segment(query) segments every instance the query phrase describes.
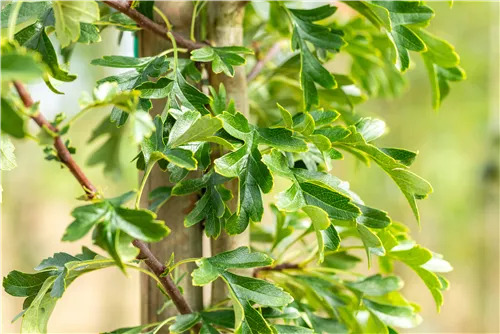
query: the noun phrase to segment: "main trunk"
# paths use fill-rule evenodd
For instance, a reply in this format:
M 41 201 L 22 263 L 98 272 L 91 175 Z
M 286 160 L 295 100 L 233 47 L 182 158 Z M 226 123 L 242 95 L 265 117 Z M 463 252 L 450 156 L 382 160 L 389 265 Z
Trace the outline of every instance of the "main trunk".
M 175 254 L 176 260 L 187 258 L 202 257 L 202 228 L 201 223 L 186 229 L 183 222 L 185 215 L 189 213 L 197 199 L 197 194 L 180 197 L 172 197 L 159 211 L 158 218 L 165 221 L 171 230 L 171 235 L 164 240 L 150 245 L 152 253 L 161 260 L 168 260 L 171 253 Z M 155 322 L 177 314 L 177 310 L 171 306 L 159 313 L 165 302 L 165 297 L 160 291 L 154 281 L 145 276 L 142 282 L 141 300 L 142 323 L 149 323 Z M 183 33 L 189 37 L 193 3 L 188 1 L 177 2 L 167 1 L 156 1 L 156 5 L 167 17 L 174 27 L 175 31 Z M 140 56 L 150 56 L 155 55 L 172 46 L 165 40 L 146 31 L 141 31 L 139 39 L 139 50 Z M 180 283 L 187 301 L 193 310 L 201 310 L 203 306 L 203 295 L 202 288 L 192 286 L 190 276 L 186 275 Z M 155 167 L 150 176 L 144 193 L 161 186 L 171 185 L 168 172 L 164 172 Z M 152 115 L 162 112 L 165 102 L 161 100 L 154 100 Z M 190 272 L 196 268 L 195 264 L 191 264 L 180 266 L 180 272 Z M 155 17 L 156 22 L 163 22 L 159 18 Z M 195 177 L 195 173 L 187 177 Z M 142 197 L 147 201 L 147 196 Z
M 212 1 L 208 3 L 208 37 L 212 45 L 217 46 L 239 46 L 243 45 L 243 33 L 244 1 Z M 243 66 L 235 67 L 235 74 L 233 78 L 228 77 L 223 74 L 216 75 L 210 72 L 210 84 L 218 90 L 220 82 L 224 84 L 228 97 L 234 100 L 236 109 L 247 117 L 249 112 L 246 76 L 245 69 Z M 239 235 L 230 237 L 223 231 L 218 239 L 211 241 L 211 248 L 212 254 L 216 254 L 242 246 L 249 245 L 250 239 L 249 228 L 245 232 Z M 212 304 L 216 303 L 228 297 L 228 292 L 226 284 L 221 280 L 216 280 L 212 286 L 212 296 L 211 300 Z M 233 198 L 228 205 L 233 213 L 237 209 L 238 197 L 238 180 L 233 180 L 228 186 L 234 194 Z

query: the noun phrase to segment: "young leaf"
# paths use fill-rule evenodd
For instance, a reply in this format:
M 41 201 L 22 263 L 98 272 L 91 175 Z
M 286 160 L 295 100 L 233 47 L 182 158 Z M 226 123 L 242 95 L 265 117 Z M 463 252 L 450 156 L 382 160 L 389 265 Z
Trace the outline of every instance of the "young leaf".
M 331 187 L 331 184 L 325 183 L 321 177 L 307 172 L 306 170 L 288 167 L 286 159 L 282 154 L 275 150 L 268 154 L 262 159 L 275 175 L 284 177 L 292 181 L 293 185 L 287 190 L 278 195 L 278 201 L 277 205 L 280 210 L 291 211 L 296 211 L 306 206 L 315 206 L 325 211 L 330 218 L 345 221 L 353 220 L 360 215 L 361 211 L 352 203 L 350 198 L 344 194 Z
M 228 47 L 206 47 L 194 50 L 191 53 L 191 60 L 199 62 L 212 62 L 212 71 L 215 73 L 221 73 L 221 72 L 230 77 L 234 76 L 234 66 L 244 65 L 246 61 L 244 57 L 240 56 L 240 54 L 253 54 L 253 50 L 243 47 L 232 46 Z
M 197 262 L 198 267 L 192 274 L 194 285 L 204 285 L 209 283 L 220 277 L 225 281 L 228 286 L 235 311 L 235 322 L 236 332 L 251 333 L 272 333 L 271 328 L 260 312 L 254 309 L 251 305 L 252 302 L 265 306 L 271 306 L 278 307 L 285 306 L 294 300 L 292 297 L 281 289 L 266 281 L 254 278 L 239 276 L 231 273 L 226 270 L 236 268 L 251 268 L 264 266 L 272 264 L 272 259 L 262 253 L 250 252 L 248 247 L 241 247 L 235 250 L 222 253 L 210 258 L 203 258 Z
M 202 115 L 210 114 L 208 110 L 205 106 L 211 103 L 211 98 L 200 91 L 195 87 L 188 83 L 182 75 L 178 69 L 177 73 L 174 73 L 173 84 L 170 93 L 169 97 L 169 101 L 170 107 L 174 107 L 178 109 L 182 109 L 178 106 L 182 106 L 189 109 L 198 111 Z
M 416 314 L 411 306 L 398 306 L 386 304 L 381 304 L 367 299 L 363 299 L 364 305 L 383 322 L 388 325 L 403 328 L 413 328 L 420 324 L 422 320 L 420 316 Z
M 121 206 L 136 193 L 131 192 L 116 198 L 106 200 L 102 200 L 95 203 L 79 207 L 73 210 L 72 215 L 75 219 L 67 228 L 62 241 L 75 241 L 81 239 L 94 227 L 96 228 L 93 235 L 94 242 L 107 251 L 116 262 L 121 269 L 125 271 L 124 262 L 133 258 L 136 254 L 131 254 L 128 244 L 133 238 L 149 242 L 153 242 L 158 241 L 168 235 L 169 231 L 168 227 L 161 221 L 155 220 L 156 216 L 153 212 L 146 210 L 136 210 L 125 208 Z
M 46 333 L 48 320 L 56 304 L 57 300 L 61 297 L 68 285 L 72 283 L 75 279 L 85 273 L 95 270 L 108 267 L 114 265 L 113 261 L 98 257 L 96 253 L 84 247 L 81 254 L 73 256 L 66 253 L 57 253 L 52 257 L 45 259 L 35 269 L 39 273 L 30 274 L 14 271 L 10 272 L 3 280 L 3 286 L 6 292 L 14 296 L 21 297 L 27 297 L 23 306 L 24 310 L 22 316 L 21 332 L 32 333 Z
M 52 6 L 54 11 L 55 23 L 55 28 L 56 34 L 63 48 L 78 40 L 81 32 L 80 25 L 81 22 L 86 23 L 92 23 L 99 20 L 99 8 L 97 2 L 93 1 L 53 1 Z
M 184 218 L 184 225 L 188 227 L 192 226 L 204 220 L 205 228 L 205 232 L 208 237 L 218 238 L 220 234 L 228 215 L 230 214 L 224 202 L 232 198 L 231 192 L 221 185 L 229 180 L 229 179 L 217 174 L 212 170 L 199 179 L 191 179 L 179 182 L 172 188 L 172 195 L 185 195 L 205 188 L 205 191 L 200 199 L 196 203 L 194 209 Z
M 176 316 L 175 321 L 176 322 L 169 327 L 169 331 L 172 333 L 183 333 L 187 331 L 195 325 L 201 320 L 201 318 L 200 314 L 196 312 L 197 313 L 184 314 Z
M 365 139 L 353 126 L 349 127 L 350 135 L 338 141 L 340 147 L 350 149 L 365 154 L 374 161 L 391 177 L 401 190 L 408 201 L 418 222 L 421 221 L 416 203 L 416 199 L 424 199 L 432 192 L 432 188 L 429 183 L 415 174 L 407 170 L 407 166 L 397 161 L 376 147 L 367 143 Z
M 293 49 L 300 49 L 300 62 L 301 66 L 300 75 L 306 110 L 319 103 L 318 93 L 315 84 L 316 83 L 328 89 L 333 89 L 337 85 L 333 75 L 328 72 L 311 52 L 307 46 L 306 41 L 312 43 L 316 48 L 338 52 L 345 42 L 339 33 L 327 27 L 314 23 L 315 22 L 326 18 L 334 14 L 337 8 L 329 5 L 307 10 L 289 9 L 294 26 L 292 40 L 292 45 Z
M 222 121 L 224 129 L 233 137 L 243 140 L 244 144 L 237 150 L 215 160 L 215 170 L 220 174 L 227 177 L 239 177 L 239 205 L 237 211 L 226 224 L 226 231 L 230 234 L 238 234 L 243 232 L 251 221 L 258 222 L 262 219 L 263 209 L 261 192 L 266 193 L 271 190 L 273 183 L 272 177 L 267 168 L 261 161 L 261 155 L 258 149 L 259 143 L 289 151 L 299 152 L 307 150 L 306 144 L 301 140 L 293 136 L 292 131 L 282 128 L 265 128 L 259 129 L 250 125 L 245 117 L 239 113 L 232 114 L 225 112 L 219 116 Z

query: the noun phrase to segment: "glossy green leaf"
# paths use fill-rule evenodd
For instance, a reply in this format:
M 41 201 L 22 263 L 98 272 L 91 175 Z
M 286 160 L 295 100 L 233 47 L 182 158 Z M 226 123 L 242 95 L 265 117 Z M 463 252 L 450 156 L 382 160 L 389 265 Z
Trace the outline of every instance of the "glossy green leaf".
M 249 125 L 245 117 L 240 112 L 233 115 L 226 112 L 220 116 L 223 122 L 223 128 L 234 137 L 242 140 L 246 143 L 235 151 L 227 154 L 220 158 L 215 160 L 215 170 L 220 174 L 227 177 L 239 177 L 239 205 L 238 210 L 226 224 L 226 231 L 230 234 L 238 234 L 244 231 L 248 225 L 249 221 L 258 222 L 262 219 L 263 209 L 261 192 L 266 193 L 270 191 L 273 185 L 273 181 L 268 169 L 261 161 L 261 156 L 257 145 L 261 143 L 281 149 L 292 151 L 300 151 L 307 147 L 304 142 L 293 136 L 291 131 L 283 128 L 256 129 Z
M 217 174 L 212 170 L 199 179 L 190 179 L 179 182 L 172 188 L 172 195 L 185 195 L 205 188 L 204 193 L 196 203 L 194 209 L 185 216 L 184 223 L 186 227 L 192 226 L 204 220 L 205 233 L 209 237 L 217 238 L 220 234 L 229 213 L 229 212 L 224 202 L 232 198 L 232 194 L 221 185 L 230 180 Z
M 234 66 L 240 66 L 245 64 L 246 62 L 245 58 L 240 55 L 242 54 L 246 55 L 253 54 L 253 50 L 243 47 L 232 46 L 228 47 L 206 47 L 194 50 L 191 53 L 191 60 L 198 62 L 212 62 L 212 71 L 215 73 L 221 73 L 221 72 L 230 77 L 234 77 Z
M 420 217 L 416 203 L 416 199 L 424 199 L 433 191 L 431 185 L 425 180 L 408 170 L 405 164 L 400 163 L 374 146 L 367 143 L 363 136 L 352 127 L 350 127 L 351 134 L 340 141 L 342 147 L 348 147 L 365 154 L 374 161 L 391 177 L 401 190 L 408 201 L 418 222 L 420 221 Z
M 62 241 L 75 241 L 84 237 L 92 228 L 96 227 L 93 236 L 94 242 L 107 251 L 108 251 L 119 267 L 124 271 L 124 262 L 132 259 L 136 254 L 130 253 L 126 243 L 121 241 L 131 242 L 131 237 L 148 242 L 158 241 L 169 234 L 169 230 L 163 221 L 155 220 L 156 216 L 153 212 L 146 210 L 134 210 L 120 206 L 136 193 L 132 192 L 113 199 L 104 200 L 91 204 L 79 207 L 73 210 L 72 215 L 75 219 L 67 228 Z
M 21 297 L 27 297 L 23 306 L 24 310 L 22 316 L 21 332 L 26 333 L 43 333 L 47 332 L 47 323 L 57 301 L 63 294 L 67 286 L 73 282 L 78 276 L 91 271 L 108 267 L 114 264 L 112 260 L 101 258 L 95 253 L 84 247 L 82 253 L 74 256 L 66 253 L 57 253 L 41 262 L 35 269 L 39 273 L 30 274 L 13 271 L 6 276 L 3 281 L 3 286 L 6 292 L 14 296 Z
M 189 314 L 185 314 L 179 315 L 175 317 L 175 323 L 173 324 L 169 327 L 169 331 L 172 333 L 183 333 L 191 328 L 195 325 L 200 321 L 201 317 L 199 313 L 191 313 Z

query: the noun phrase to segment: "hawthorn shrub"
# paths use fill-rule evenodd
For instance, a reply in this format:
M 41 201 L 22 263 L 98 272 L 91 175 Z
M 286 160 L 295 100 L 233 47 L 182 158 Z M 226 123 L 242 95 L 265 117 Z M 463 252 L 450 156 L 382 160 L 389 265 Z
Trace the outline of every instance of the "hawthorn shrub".
M 178 334 L 189 330 L 204 333 L 390 333 L 419 325 L 419 307 L 402 295 L 403 280 L 394 274 L 394 263 L 402 262 L 424 281 L 439 311 L 449 282 L 442 276 L 452 268 L 441 256 L 413 241 L 407 224 L 391 219 L 387 213 L 364 202 L 346 182 L 336 177 L 332 162 L 350 154 L 368 166 L 372 162 L 397 184 L 420 224 L 417 202 L 432 193 L 432 185 L 409 169 L 417 154 L 411 150 L 377 146 L 377 139 L 386 133 L 385 122 L 356 113 L 356 106 L 371 98 L 391 98 L 401 93 L 405 85 L 404 72 L 411 67 L 410 54 L 418 53 L 423 59 L 432 90 L 431 103 L 436 110 L 449 92 L 449 83 L 466 79 L 453 46 L 426 30 L 435 12 L 421 1 L 349 1 L 310 8 L 308 2 L 244 2 L 243 45 L 217 46 L 207 38 L 207 1 L 194 1 L 190 36 L 179 34 L 152 1 L 65 1 L 13 2 L 2 5 L 1 169 L 7 172 L 17 166 L 11 139 L 32 139 L 44 148 L 45 158 L 69 170 L 82 187 L 84 204 L 75 208 L 62 241 L 76 242 L 92 232 L 93 250 L 84 246 L 81 254 L 58 253 L 41 261 L 32 274 L 12 270 L 3 281 L 4 290 L 12 296 L 25 298 L 20 317 L 22 333 L 45 333 L 52 310 L 73 281 L 85 273 L 114 266 L 124 271 L 139 270 L 157 282 L 169 307 L 176 308 L 179 314 L 160 322 L 119 329 L 112 333 L 155 333 L 162 328 Z M 94 91 L 79 98 L 81 110 L 68 121 L 63 113 L 48 121 L 42 114 L 45 101 L 34 102 L 24 84 L 42 79 L 55 94 L 62 94 L 66 83 L 78 78 L 67 69 L 76 45 L 101 42 L 101 30 L 114 28 L 124 33 L 147 30 L 171 42 L 172 47 L 152 57 L 105 56 L 91 61 L 91 65 L 124 69 L 120 74 L 98 79 Z M 132 141 L 140 148 L 132 167 L 144 171 L 139 188 L 123 194 L 107 194 L 95 187 L 72 158 L 76 152 L 67 136 L 80 115 L 107 105 L 112 110 L 90 134 L 90 141 L 103 137 L 108 138 L 88 159 L 88 165 L 103 165 L 107 174 L 121 168 L 118 148 L 121 141 Z M 183 221 L 186 229 L 201 223 L 208 238 L 216 239 L 222 234 L 237 235 L 251 229 L 251 244 L 203 258 L 176 259 L 183 254 L 166 254 L 159 260 L 146 245 L 169 237 L 168 221 L 157 220 L 156 213 L 171 197 L 199 193 L 198 200 Z M 193 286 L 203 286 L 221 279 L 228 287 L 228 299 L 200 310 L 191 309 L 178 286 L 180 279 L 188 280 L 190 276 L 174 275 L 180 264 L 196 261 L 198 268 L 190 273 Z M 223 84 L 212 88 L 207 78 L 215 74 L 233 77 L 238 67 L 247 65 L 248 97 L 251 117 L 240 112 Z M 278 179 L 290 185 L 270 204 L 275 220 L 260 225 L 265 207 L 263 195 L 270 192 Z M 142 194 L 149 175 L 155 165 L 168 173 L 173 186 L 162 185 L 148 194 Z M 340 53 L 351 59 L 343 74 L 331 72 L 330 65 Z M 153 115 L 150 111 L 155 98 L 164 102 L 163 112 Z M 31 119 L 41 128 L 37 134 L 31 134 L 26 125 Z M 361 272 L 374 261 L 377 274 L 366 276 Z M 141 196 L 149 196 L 149 207 L 141 207 Z M 247 277 L 233 271 L 243 268 L 252 270 Z M 237 207 L 231 208 L 227 201 L 237 198 Z M 227 183 L 237 179 L 237 187 L 231 190 Z M 360 258 L 357 249 L 365 249 L 366 257 Z M 186 177 L 192 171 L 198 171 L 197 178 Z M 162 20 L 153 20 L 155 12 Z

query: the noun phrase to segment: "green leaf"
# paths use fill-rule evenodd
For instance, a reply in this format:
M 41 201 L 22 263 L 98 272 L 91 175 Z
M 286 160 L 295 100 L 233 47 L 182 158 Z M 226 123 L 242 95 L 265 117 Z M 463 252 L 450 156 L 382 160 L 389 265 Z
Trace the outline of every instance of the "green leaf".
M 142 143 L 146 138 L 150 137 L 155 130 L 155 126 L 149 112 L 137 111 L 131 115 L 132 130 L 132 136 L 136 144 Z
M 173 148 L 165 144 L 164 133 L 164 126 L 162 118 L 160 116 L 156 116 L 153 122 L 156 129 L 154 133 L 151 137 L 144 140 L 141 144 L 141 150 L 146 165 L 153 164 L 158 161 L 166 160 L 182 168 L 190 170 L 195 170 L 197 166 L 197 162 L 194 157 L 193 152 L 182 148 Z
M 314 333 L 311 329 L 303 327 L 298 326 L 286 325 L 273 325 L 274 329 L 276 330 L 278 334 L 310 334 Z
M 423 281 L 431 293 L 435 301 L 438 313 L 443 303 L 443 297 L 441 291 L 443 288 L 442 281 L 434 272 L 448 272 L 453 269 L 447 261 L 443 260 L 441 256 L 434 254 L 427 249 L 411 243 L 401 244 L 393 248 L 388 255 L 392 258 L 403 262 L 416 272 L 417 274 Z
M 409 167 L 414 161 L 417 155 L 417 152 L 415 152 L 403 149 L 395 148 L 380 148 L 381 151 L 392 158 L 398 162 L 403 164 Z
M 422 57 L 428 73 L 431 85 L 432 93 L 433 108 L 438 109 L 444 99 L 449 93 L 449 81 L 462 81 L 466 79 L 466 75 L 462 68 L 458 66 L 459 62 L 459 56 L 454 50 L 453 46 L 447 42 L 437 37 L 422 29 L 414 29 L 415 33 L 424 40 L 427 46 L 427 52 L 422 53 Z
M 232 291 L 240 301 L 245 300 L 254 302 L 261 305 L 277 307 L 289 305 L 288 304 L 294 300 L 289 294 L 284 292 L 283 290 L 264 280 L 236 275 L 225 271 L 222 275 L 224 280 L 228 285 Z
M 286 159 L 282 154 L 273 149 L 270 154 L 265 155 L 263 159 L 274 175 L 285 177 L 292 181 L 293 185 L 287 190 L 278 195 L 278 201 L 277 205 L 280 210 L 289 211 L 295 211 L 306 206 L 315 206 L 325 211 L 330 218 L 340 220 L 353 220 L 360 215 L 360 210 L 352 203 L 350 198 L 342 193 L 331 187 L 331 184 L 326 183 L 323 177 L 328 174 L 321 173 L 315 174 L 303 169 L 293 168 L 288 167 Z
M 328 110 L 319 109 L 315 110 L 311 110 L 309 113 L 313 119 L 315 124 L 315 128 L 319 128 L 331 125 L 334 121 L 338 119 L 340 115 L 341 114 L 334 110 Z
M 370 2 L 354 1 L 344 1 L 342 2 L 354 9 L 364 16 L 379 29 L 383 27 L 389 31 L 392 29 L 390 16 L 388 10 L 383 7 Z
M 146 210 L 136 210 L 125 208 L 120 206 L 136 193 L 132 192 L 123 195 L 119 197 L 107 200 L 103 200 L 84 206 L 78 207 L 72 211 L 72 215 L 75 219 L 67 228 L 63 237 L 63 241 L 75 241 L 83 238 L 94 226 L 95 228 L 93 236 L 94 242 L 107 251 L 108 251 L 119 267 L 124 270 L 124 262 L 130 260 L 136 255 L 131 252 L 128 246 L 130 241 L 134 238 L 148 242 L 154 242 L 160 240 L 169 234 L 169 230 L 166 226 L 163 221 L 155 220 L 156 216 L 153 212 Z
M 386 131 L 386 125 L 382 120 L 370 118 L 361 118 L 355 125 L 357 131 L 362 135 L 366 142 L 370 142 L 382 136 Z
M 15 80 L 19 80 L 27 82 L 40 78 L 44 74 L 44 69 L 41 65 L 39 56 L 34 52 L 18 45 L 16 42 L 9 42 L 2 40 L 1 48 L 2 58 L 1 67 L 2 77 L 1 79 L 3 82 Z
M 272 264 L 272 259 L 262 253 L 255 252 L 251 253 L 248 247 L 241 247 L 235 250 L 222 253 L 209 258 L 204 258 L 197 261 L 198 269 L 194 270 L 192 274 L 193 280 L 193 285 L 205 285 L 220 277 L 224 280 L 228 286 L 233 303 L 234 311 L 234 320 L 236 332 L 247 333 L 272 333 L 271 329 L 261 313 L 250 306 L 255 303 L 265 306 L 281 307 L 286 305 L 293 301 L 292 297 L 281 289 L 266 281 L 254 278 L 235 275 L 227 271 L 228 269 L 239 268 L 249 268 L 260 267 Z
M 52 257 L 43 260 L 35 270 L 39 271 L 38 273 L 30 274 L 14 271 L 10 272 L 3 280 L 3 286 L 6 292 L 14 296 L 21 297 L 27 297 L 23 306 L 24 310 L 22 316 L 21 332 L 34 333 L 47 332 L 47 323 L 57 301 L 62 295 L 69 284 L 70 284 L 78 277 L 85 273 L 113 265 L 113 261 L 98 257 L 97 254 L 84 247 L 82 253 L 74 256 L 66 253 L 57 253 Z
M 365 247 L 368 259 L 368 265 L 371 266 L 371 255 L 369 254 L 374 254 L 378 256 L 385 256 L 386 252 L 382 243 L 378 236 L 366 227 L 360 224 L 356 224 L 357 231 Z
M 170 133 L 167 145 L 175 147 L 192 142 L 207 141 L 222 127 L 222 123 L 219 119 L 209 115 L 201 116 L 199 112 L 195 111 L 186 111 L 178 118 L 171 130 Z
M 104 172 L 107 174 L 112 176 L 117 179 L 121 176 L 123 167 L 122 159 L 120 153 L 122 143 L 123 129 L 116 127 L 107 116 L 93 131 L 87 143 L 91 143 L 103 137 L 106 137 L 106 139 L 97 150 L 90 155 L 86 163 L 90 166 L 104 165 Z
M 114 330 L 110 332 L 104 332 L 104 334 L 140 334 L 145 330 L 153 326 L 154 325 L 148 324 L 144 325 L 143 325 L 132 327 L 127 327 Z
M 7 134 L 15 138 L 24 138 L 26 134 L 25 129 L 25 124 L 24 120 L 15 110 L 9 101 L 1 97 L 1 129 L 4 134 Z
M 14 153 L 15 148 L 10 139 L 6 134 L 2 134 L 0 138 L 0 154 L 1 152 L 0 161 L 0 170 L 7 171 L 12 170 L 17 167 L 16 159 Z
M 415 174 L 407 170 L 407 166 L 399 162 L 376 147 L 367 143 L 363 137 L 352 125 L 349 129 L 351 134 L 338 142 L 340 147 L 352 149 L 366 155 L 375 162 L 391 177 L 401 190 L 408 201 L 418 222 L 421 221 L 416 203 L 416 199 L 425 199 L 433 190 L 429 183 Z
M 101 41 L 100 31 L 99 30 L 95 25 L 87 23 L 80 23 L 80 30 L 81 28 L 80 36 L 77 42 L 79 43 L 86 44 L 96 43 Z
M 130 91 L 141 86 L 141 84 L 150 82 L 150 78 L 157 78 L 169 69 L 170 64 L 165 56 L 140 58 L 116 56 L 105 56 L 99 59 L 94 59 L 91 63 L 95 65 L 102 66 L 122 68 L 133 68 L 134 70 L 128 71 L 118 75 L 107 77 L 97 81 L 97 85 L 107 82 L 115 82 L 121 91 Z M 116 121 L 118 126 L 122 126 L 128 120 L 128 112 L 115 105 L 112 112 L 112 121 Z M 155 89 L 149 90 L 149 92 L 154 98 L 154 95 L 162 95 L 167 88 L 162 86 L 170 80 L 161 78 L 156 82 L 159 82 Z M 151 101 L 142 97 L 139 101 L 138 110 L 148 112 L 152 107 Z M 129 92 L 129 94 L 142 93 L 140 92 Z
M 324 260 L 324 251 L 325 247 L 324 242 L 323 231 L 328 229 L 331 227 L 330 220 L 327 213 L 319 207 L 313 206 L 304 206 L 302 209 L 310 218 L 314 229 L 316 233 L 316 236 L 318 245 L 319 263 L 322 263 Z
M 399 58 L 402 73 L 409 68 L 410 61 L 409 54 L 408 50 L 415 51 L 425 51 L 426 47 L 422 40 L 410 29 L 402 25 L 394 27 L 391 33 Z
M 109 105 L 114 105 L 123 110 L 130 112 L 135 112 L 139 101 L 139 93 L 132 91 L 122 91 L 116 82 L 103 82 L 93 89 L 92 96 L 84 93 L 79 100 L 80 107 L 87 109 Z
M 24 313 L 21 328 L 21 333 L 46 333 L 48 321 L 57 301 L 57 299 L 48 293 L 56 278 L 51 275 L 44 283 L 37 294 Z
M 255 252 L 250 252 L 249 248 L 243 246 L 231 251 L 223 252 L 209 258 L 204 258 L 196 262 L 199 268 L 192 272 L 193 284 L 197 286 L 208 284 L 214 280 L 223 272 L 229 269 L 242 268 L 251 268 L 267 266 L 273 263 L 272 259 L 263 253 Z
M 161 77 L 158 81 L 154 82 L 150 81 L 144 82 L 136 87 L 134 89 L 140 92 L 140 97 L 146 99 L 161 99 L 167 97 L 170 93 L 172 86 L 172 80 L 165 77 Z
M 414 310 L 409 306 L 400 306 L 385 304 L 381 304 L 367 299 L 363 299 L 364 305 L 372 312 L 383 322 L 388 325 L 403 328 L 413 328 L 420 324 L 422 320 L 420 316 L 414 312 Z
M 349 287 L 369 296 L 380 296 L 385 295 L 390 292 L 400 290 L 403 286 L 403 281 L 399 277 L 395 276 L 382 277 L 382 276 L 377 274 L 363 279 L 356 282 L 350 282 L 346 284 Z
M 3 285 L 5 292 L 13 296 L 20 297 L 27 297 L 36 295 L 43 285 L 45 281 L 52 274 L 49 272 L 41 272 L 33 274 L 29 274 L 21 272 L 14 270 L 9 273 L 3 280 Z
M 45 12 L 51 5 L 49 1 L 39 1 L 35 2 L 23 2 L 20 7 L 17 15 L 16 22 L 16 26 L 27 21 L 34 18 L 39 18 L 40 14 Z M 0 24 L 0 28 L 7 28 L 12 9 L 15 4 L 9 3 L 3 7 L 1 11 Z
M 118 68 L 128 68 L 143 69 L 153 61 L 154 57 L 144 57 L 140 58 L 136 57 L 118 56 L 104 56 L 101 58 L 94 59 L 90 62 L 93 65 Z
M 172 187 L 161 186 L 151 191 L 149 195 L 149 199 L 151 203 L 148 209 L 152 211 L 157 213 L 163 204 L 165 204 L 167 200 L 171 197 L 172 189 Z
M 59 64 L 56 52 L 46 32 L 47 27 L 54 25 L 54 17 L 52 9 L 49 9 L 40 15 L 37 21 L 18 32 L 15 36 L 16 41 L 21 45 L 40 53 L 42 60 L 47 66 L 49 70 L 49 73 L 54 79 L 65 82 L 70 82 L 76 79 L 76 75 L 69 74 L 67 70 L 63 69 Z
M 215 169 L 218 174 L 231 178 L 238 177 L 239 181 L 239 202 L 238 209 L 226 224 L 226 230 L 229 235 L 243 233 L 250 221 L 258 222 L 262 219 L 263 209 L 261 191 L 265 193 L 269 192 L 274 184 L 272 178 L 267 168 L 261 161 L 261 155 L 257 146 L 256 133 L 250 127 L 248 122 L 242 114 L 237 113 L 234 115 L 224 112 L 222 116 L 223 124 L 224 129 L 231 135 L 246 142 L 236 151 L 227 154 L 222 157 L 215 160 Z
M 324 248 L 329 251 L 336 251 L 339 249 L 341 240 L 339 235 L 332 223 L 327 229 L 321 231 L 321 232 L 323 239 Z
M 301 67 L 300 74 L 301 82 L 306 110 L 319 103 L 318 95 L 315 83 L 317 83 L 325 88 L 332 89 L 336 87 L 336 82 L 334 78 L 321 64 L 308 48 L 306 41 L 310 42 L 318 49 L 330 50 L 337 53 L 345 43 L 341 35 L 337 31 L 313 22 L 324 19 L 332 15 L 336 11 L 336 7 L 326 5 L 320 7 L 308 10 L 292 9 L 288 9 L 294 26 L 292 40 L 292 46 L 293 50 L 300 49 L 300 61 Z
M 317 48 L 339 52 L 341 47 L 345 45 L 345 42 L 342 37 L 337 31 L 313 22 L 325 19 L 332 15 L 336 12 L 337 8 L 329 5 L 325 5 L 317 8 L 307 10 L 299 9 L 288 9 L 292 16 L 295 26 L 296 32 L 300 37 L 302 39 L 312 43 Z
M 81 22 L 86 23 L 92 23 L 99 20 L 99 8 L 97 2 L 93 1 L 53 1 L 52 3 L 55 19 L 55 31 L 62 48 L 65 47 L 79 39 L 81 31 L 80 24 Z
M 196 313 L 185 314 L 179 315 L 175 317 L 175 323 L 173 324 L 169 327 L 169 331 L 172 333 L 183 333 L 191 328 L 198 323 L 201 319 L 201 318 L 200 314 L 196 312 Z
M 304 101 L 306 110 L 308 110 L 314 105 L 319 105 L 319 99 L 317 89 L 315 83 L 317 83 L 325 88 L 331 89 L 336 88 L 337 84 L 332 74 L 327 70 L 320 63 L 309 50 L 304 40 L 298 38 L 299 42 L 298 44 L 300 49 L 301 65 L 300 78 Z M 293 34 L 296 34 L 295 29 Z
M 273 185 L 273 180 L 266 166 L 261 160 L 261 155 L 258 149 L 258 144 L 268 145 L 288 152 L 301 152 L 307 150 L 307 146 L 304 141 L 294 136 L 292 131 L 284 128 L 258 128 L 249 124 L 246 118 L 240 113 L 231 114 L 225 111 L 219 118 L 223 121 L 223 128 L 232 136 L 245 142 L 239 149 L 215 160 L 215 168 L 218 173 L 227 177 L 239 177 L 239 206 L 237 211 L 226 224 L 226 231 L 230 234 L 238 234 L 244 231 L 248 225 L 249 221 L 258 222 L 262 219 L 263 210 L 262 199 L 260 192 L 266 193 L 270 191 Z
M 183 195 L 204 189 L 204 193 L 196 203 L 194 209 L 184 218 L 184 225 L 188 227 L 192 226 L 204 220 L 206 237 L 212 237 L 216 239 L 220 234 L 227 218 L 230 213 L 224 202 L 232 198 L 231 192 L 221 185 L 230 180 L 217 174 L 212 170 L 199 179 L 190 179 L 177 183 L 172 190 L 172 195 Z
M 186 108 L 191 110 L 195 110 L 199 112 L 203 115 L 209 114 L 209 110 L 205 106 L 210 104 L 211 98 L 200 91 L 195 87 L 191 85 L 187 82 L 179 71 L 174 75 L 174 80 L 169 99 L 170 107 L 174 107 L 178 109 L 182 109 L 177 105 L 177 99 L 180 105 Z
M 240 56 L 240 54 L 253 54 L 252 50 L 244 47 L 234 46 L 230 46 L 228 47 L 207 47 L 196 49 L 191 52 L 191 60 L 198 62 L 212 62 L 212 71 L 215 73 L 221 73 L 221 72 L 230 77 L 234 77 L 234 66 L 244 65 L 246 61 L 244 57 Z

